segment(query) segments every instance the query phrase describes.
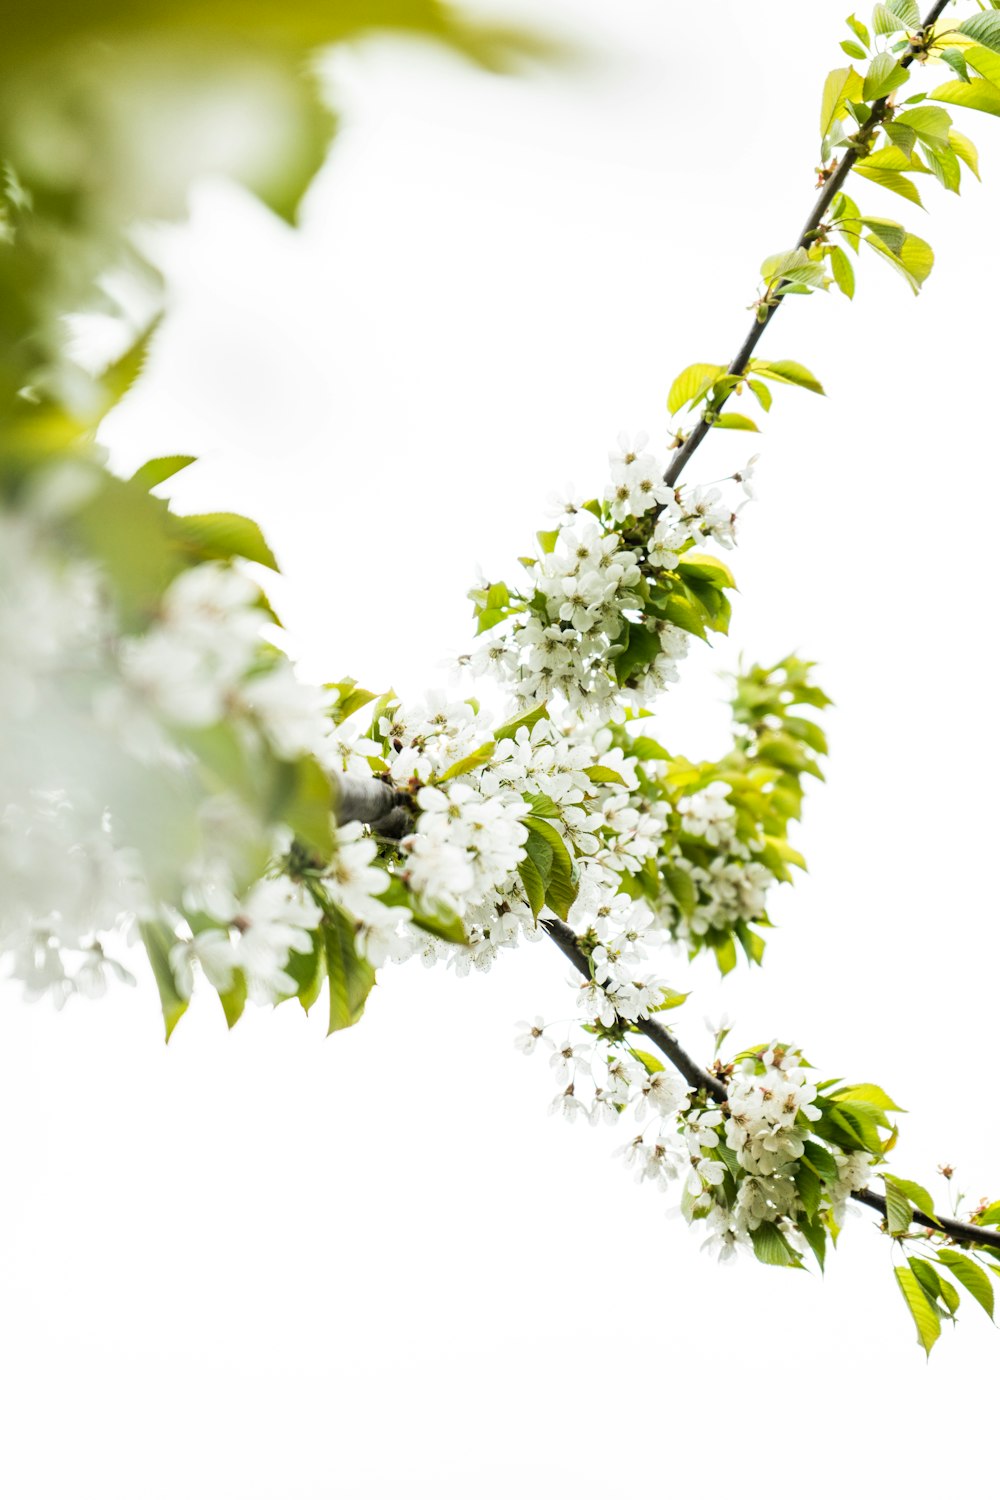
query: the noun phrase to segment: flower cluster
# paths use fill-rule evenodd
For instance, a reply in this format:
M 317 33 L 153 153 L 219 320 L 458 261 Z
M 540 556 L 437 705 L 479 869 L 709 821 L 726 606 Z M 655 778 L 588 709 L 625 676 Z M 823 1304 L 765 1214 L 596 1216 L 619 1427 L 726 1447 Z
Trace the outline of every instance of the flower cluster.
M 503 583 L 472 591 L 482 630 L 504 630 L 467 658 L 474 673 L 491 672 L 525 705 L 561 700 L 579 719 L 606 716 L 614 704 L 623 701 L 640 708 L 678 678 L 678 665 L 688 652 L 691 636 L 727 628 L 729 608 L 723 591 L 733 585 L 726 566 L 691 550 L 709 540 L 725 547 L 733 546 L 738 508 L 726 505 L 720 490 L 674 490 L 662 481 L 662 463 L 646 448 L 647 436 L 640 433 L 633 442 L 624 432 L 610 458 L 610 479 L 602 501 L 558 501 L 559 526 L 542 534 L 543 554 L 527 563 L 532 589 L 514 596 Z M 748 488 L 753 463 L 745 470 Z
M 808 1077 L 799 1052 L 776 1043 L 731 1065 L 724 1100 L 693 1091 L 674 1070 L 633 1046 L 628 1031 L 597 1026 L 583 1043 L 550 1035 L 563 1030 L 538 1018 L 520 1023 L 515 1045 L 527 1056 L 542 1044 L 560 1086 L 549 1111 L 570 1120 L 634 1123 L 640 1127 L 616 1150 L 640 1181 L 654 1181 L 662 1191 L 681 1178 L 681 1206 L 687 1218 L 705 1229 L 705 1245 L 727 1260 L 741 1245 L 778 1264 L 797 1264 L 806 1248 L 814 1248 L 821 1262 L 825 1238 L 840 1225 L 849 1195 L 865 1186 L 884 1142 L 873 1141 L 874 1150 L 851 1149 L 838 1140 L 838 1110 L 858 1109 L 856 1098 L 871 1090 L 842 1089 L 822 1097 Z

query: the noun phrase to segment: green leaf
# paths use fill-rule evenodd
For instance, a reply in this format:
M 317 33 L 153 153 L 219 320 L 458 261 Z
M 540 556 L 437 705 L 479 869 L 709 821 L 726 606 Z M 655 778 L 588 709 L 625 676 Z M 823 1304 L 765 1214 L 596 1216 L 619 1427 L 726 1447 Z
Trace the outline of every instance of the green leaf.
M 893 266 L 906 280 L 916 294 L 933 267 L 934 259 L 933 252 L 928 244 L 912 235 L 906 235 L 898 253 L 893 252 L 878 234 L 865 235 L 866 243 Z
M 825 1257 L 827 1245 L 827 1233 L 822 1223 L 814 1221 L 800 1219 L 798 1227 L 813 1253 L 821 1270 L 825 1269 Z
M 488 763 L 492 759 L 496 749 L 496 744 L 494 740 L 490 740 L 454 763 L 436 778 L 438 785 L 456 776 L 466 774 Z
M 813 1140 L 805 1140 L 803 1147 L 803 1153 L 804 1159 L 818 1176 L 825 1182 L 833 1184 L 839 1181 L 839 1173 L 836 1160 L 833 1155 L 817 1142 Z
M 855 174 L 904 198 L 920 207 L 924 207 L 916 185 L 898 171 L 885 170 L 862 163 L 852 168 Z
M 835 1092 L 831 1097 L 837 1100 L 850 1101 L 854 1100 L 869 1103 L 884 1111 L 904 1112 L 879 1085 L 868 1083 L 854 1084 Z
M 821 395 L 825 395 L 824 388 L 815 375 L 802 364 L 791 360 L 753 361 L 752 366 L 754 372 L 774 381 L 801 387 Z
M 932 99 L 1000 116 L 1000 88 L 984 79 L 976 79 L 967 84 L 954 80 L 939 86 L 929 95 Z
M 741 919 L 736 922 L 733 929 L 736 937 L 746 956 L 748 961 L 753 964 L 761 964 L 766 947 L 764 939 Z
M 847 19 L 846 23 L 857 38 L 866 48 L 870 45 L 871 39 L 870 33 L 866 25 L 858 20 L 856 16 L 852 14 Z
M 135 482 L 150 490 L 160 485 L 196 461 L 195 457 L 178 455 L 157 458 L 149 460 L 136 471 L 130 482 Z
M 459 945 L 467 945 L 468 938 L 463 922 L 454 910 L 442 902 L 429 903 L 420 899 L 400 876 L 392 873 L 388 889 L 376 898 L 386 905 L 392 907 L 405 907 L 411 912 L 414 926 L 444 941 Z
M 916 13 L 916 18 L 911 20 L 904 19 L 904 15 L 908 8 L 906 0 L 895 0 L 895 3 L 877 4 L 874 9 L 873 18 L 873 25 L 876 35 L 889 35 L 905 29 L 909 26 L 916 30 L 920 23 L 919 13 Z M 911 16 L 916 9 L 912 4 L 909 8 Z
M 860 100 L 862 96 L 862 81 L 860 75 L 851 67 L 833 70 L 824 82 L 820 116 L 820 129 L 821 141 L 825 142 L 835 122 L 847 113 L 847 102 Z
M 730 973 L 735 969 L 737 961 L 736 947 L 732 935 L 728 933 L 723 934 L 711 930 L 706 940 L 712 948 L 719 972 L 724 976 Z
M 923 170 L 921 164 L 912 156 L 917 138 L 915 132 L 892 121 L 885 124 L 886 135 L 892 144 L 871 153 L 865 160 L 868 165 L 882 165 L 890 169 L 909 170 L 919 172 Z
M 659 1072 L 665 1071 L 663 1063 L 653 1055 L 639 1049 L 629 1048 L 631 1054 L 644 1068 L 648 1075 L 652 1076 Z
M 948 47 L 942 49 L 939 55 L 941 60 L 964 82 L 970 82 L 968 69 L 963 52 L 959 47 Z M 984 49 L 969 49 L 973 50 L 986 50 Z
M 924 142 L 936 148 L 947 146 L 948 134 L 952 121 L 946 110 L 934 105 L 920 105 L 903 111 L 895 116 L 894 123 L 898 126 L 909 127 Z
M 339 725 L 369 703 L 374 702 L 378 695 L 358 686 L 355 679 L 349 678 L 339 682 L 325 684 L 327 690 L 336 694 L 337 700 L 331 710 L 331 717 L 334 723 Z
M 967 69 L 971 67 L 992 85 L 1000 88 L 1000 57 L 997 53 L 980 46 L 975 46 L 967 49 L 962 57 Z M 965 81 L 970 82 L 976 81 L 966 75 Z
M 754 1230 L 749 1231 L 757 1260 L 769 1265 L 787 1267 L 801 1265 L 801 1258 L 791 1247 L 778 1228 L 772 1222 L 764 1221 Z
M 720 588 L 736 588 L 736 582 L 731 570 L 722 560 L 711 555 L 694 551 L 684 553 L 678 564 L 677 572 L 684 577 L 707 581 Z
M 612 660 L 618 684 L 623 686 L 642 677 L 642 668 L 650 666 L 660 654 L 661 648 L 658 633 L 642 623 L 626 622 L 626 640 L 623 650 Z
M 942 1282 L 936 1271 L 930 1262 L 920 1257 L 912 1256 L 907 1256 L 907 1263 L 930 1298 L 935 1301 L 942 1296 Z
M 686 405 L 695 405 L 707 392 L 718 378 L 726 373 L 726 367 L 702 363 L 695 363 L 683 370 L 674 381 L 670 389 L 667 400 L 668 411 L 673 415 Z
M 956 156 L 960 158 L 970 169 L 978 181 L 980 177 L 978 152 L 976 147 L 971 140 L 953 128 L 949 133 L 949 143 Z
M 928 1356 L 941 1331 L 940 1316 L 937 1310 L 911 1269 L 907 1267 L 895 1267 L 894 1274 L 916 1328 L 919 1343 Z
M 853 267 L 845 251 L 838 246 L 830 246 L 828 250 L 828 256 L 835 281 L 838 287 L 849 299 L 853 298 L 855 287 L 855 276 Z
M 178 1022 L 187 1009 L 190 1002 L 179 993 L 169 957 L 171 950 L 179 940 L 165 922 L 142 922 L 140 926 L 140 934 L 152 968 L 159 992 L 165 1028 L 165 1038 L 168 1042 Z
M 975 1299 L 984 1309 L 990 1318 L 994 1318 L 994 1289 L 992 1283 L 984 1270 L 974 1260 L 956 1250 L 949 1248 L 944 1248 L 938 1251 L 937 1261 L 946 1267 L 952 1275 Z
M 759 432 L 758 425 L 749 417 L 739 413 L 726 412 L 711 418 L 710 424 L 713 428 Z
M 531 709 L 502 723 L 494 732 L 494 738 L 497 743 L 507 738 L 514 738 L 522 727 L 530 729 L 541 720 L 548 718 L 547 704 L 543 703 Z
M 546 793 L 536 793 L 525 796 L 527 801 L 534 815 L 542 818 L 559 820 L 562 815 L 562 808 Z
M 841 49 L 847 55 L 853 59 L 860 60 L 865 60 L 867 56 L 866 49 L 856 42 L 848 41 L 842 41 L 840 44 Z
M 772 400 L 772 394 L 766 384 L 761 380 L 747 379 L 747 385 L 756 398 L 761 407 L 765 412 L 771 410 Z
M 326 974 L 324 933 L 321 925 L 312 934 L 311 948 L 303 952 L 291 951 L 284 968 L 296 985 L 296 995 L 302 1008 L 307 1014 L 321 992 Z
M 229 560 L 236 555 L 279 572 L 278 564 L 257 523 L 239 514 L 222 512 L 180 517 L 171 516 L 172 529 L 181 542 L 196 553 L 199 560 Z
M 689 873 L 669 863 L 663 870 L 664 883 L 683 914 L 690 915 L 697 905 L 697 889 Z
M 330 992 L 330 1014 L 328 1034 L 354 1025 L 362 1016 L 367 998 L 375 982 L 376 973 L 371 964 L 356 952 L 354 923 L 339 908 L 332 906 L 325 915 L 323 921 L 323 932 Z
M 517 868 L 517 872 L 520 878 L 533 915 L 536 921 L 545 903 L 545 889 L 542 876 L 536 863 L 530 858 L 525 858 Z
M 162 320 L 161 314 L 152 323 L 119 358 L 106 367 L 97 380 L 104 398 L 100 415 L 105 415 L 127 394 L 143 371 L 153 338 Z
M 933 1200 L 931 1195 L 926 1188 L 915 1182 L 888 1174 L 882 1174 L 885 1181 L 890 1183 L 914 1205 L 928 1216 L 937 1221 Z
M 957 193 L 960 191 L 961 169 L 956 153 L 949 146 L 941 151 L 924 146 L 924 155 L 928 166 L 941 184 L 946 190 Z
M 247 994 L 247 983 L 245 975 L 240 971 L 236 971 L 233 984 L 229 990 L 217 992 L 226 1018 L 228 1029 L 232 1029 L 241 1017 L 244 1011 Z
M 796 1189 L 809 1219 L 814 1219 L 820 1207 L 822 1196 L 822 1184 L 820 1178 L 814 1173 L 808 1170 L 803 1170 L 801 1164 L 796 1176 Z
M 540 545 L 543 555 L 549 555 L 554 551 L 560 533 L 558 529 L 546 531 L 537 531 L 536 536 Z
M 873 58 L 865 76 L 863 84 L 862 97 L 865 102 L 872 102 L 883 98 L 908 82 L 908 73 L 890 53 L 880 53 Z
M 576 900 L 578 889 L 574 876 L 572 859 L 561 836 L 551 823 L 532 815 L 521 820 L 530 831 L 525 853 L 537 864 L 532 836 L 543 841 L 551 852 L 552 859 L 548 874 L 543 876 L 546 903 L 554 913 L 563 920 L 567 919 L 569 909 Z
M 1000 15 L 979 14 L 960 23 L 956 29 L 960 32 L 971 37 L 982 46 L 996 52 L 1000 52 Z
M 613 768 L 598 765 L 585 768 L 585 774 L 592 783 L 599 784 L 610 784 L 627 785 L 626 781 L 618 771 Z
M 889 1233 L 893 1236 L 907 1234 L 912 1220 L 912 1210 L 908 1199 L 895 1185 L 888 1176 L 885 1180 L 886 1216 Z
M 805 250 L 797 248 L 791 251 L 780 252 L 766 258 L 761 266 L 761 277 L 770 285 L 786 281 L 808 287 L 825 285 L 825 277 L 822 265 L 810 257 Z

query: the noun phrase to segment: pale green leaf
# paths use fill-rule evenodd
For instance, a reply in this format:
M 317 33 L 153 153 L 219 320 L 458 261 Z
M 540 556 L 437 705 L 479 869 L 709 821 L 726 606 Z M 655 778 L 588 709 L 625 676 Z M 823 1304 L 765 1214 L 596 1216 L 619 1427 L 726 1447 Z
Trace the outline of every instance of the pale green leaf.
M 978 1301 L 992 1320 L 994 1314 L 994 1289 L 991 1281 L 982 1267 L 969 1257 L 952 1248 L 944 1248 L 939 1250 L 937 1258 L 939 1263 L 946 1267 L 956 1280 Z
M 917 186 L 897 170 L 883 170 L 863 162 L 852 169 L 855 174 L 904 198 L 919 207 L 923 207 L 922 201 Z
M 954 152 L 970 169 L 975 177 L 979 180 L 979 161 L 977 148 L 971 140 L 953 128 L 949 133 L 949 144 Z
M 904 1112 L 880 1086 L 870 1083 L 861 1083 L 837 1090 L 831 1097 L 839 1100 L 850 1101 L 855 1100 L 869 1103 L 884 1111 Z
M 754 372 L 769 380 L 801 387 L 821 395 L 825 394 L 824 388 L 816 376 L 806 367 L 798 362 L 790 360 L 754 361 L 752 367 Z
M 907 1267 L 895 1267 L 896 1279 L 916 1328 L 919 1343 L 928 1356 L 941 1331 L 940 1316 L 937 1310 L 911 1269 Z
M 760 432 L 757 424 L 749 417 L 742 414 L 730 412 L 725 412 L 715 417 L 711 424 L 714 427 L 721 429 Z
M 862 98 L 866 102 L 873 102 L 884 97 L 908 82 L 908 73 L 891 54 L 881 53 L 874 57 L 868 69 L 863 82 Z
M 825 81 L 821 103 L 820 128 L 821 141 L 825 141 L 835 121 L 843 117 L 847 112 L 847 104 L 848 100 L 859 101 L 862 96 L 862 79 L 853 67 L 832 70 Z
M 174 455 L 151 459 L 141 466 L 132 477 L 133 481 L 151 490 L 170 479 L 176 474 L 196 461 L 192 456 Z
M 492 759 L 496 749 L 496 741 L 490 740 L 454 763 L 436 778 L 438 783 L 442 783 L 454 777 L 469 773 L 488 763 Z
M 954 80 L 941 85 L 931 93 L 930 98 L 946 103 L 974 109 L 1000 117 L 1000 88 L 982 79 L 976 79 L 967 84 Z
M 838 246 L 829 246 L 828 256 L 835 281 L 840 290 L 849 298 L 853 298 L 855 287 L 855 275 L 853 267 L 845 251 Z
M 140 935 L 146 950 L 158 988 L 165 1028 L 165 1039 L 169 1040 L 179 1020 L 188 1008 L 189 999 L 180 993 L 170 959 L 171 949 L 179 942 L 172 930 L 163 922 L 141 922 Z
M 704 396 L 718 378 L 726 373 L 725 366 L 697 363 L 689 366 L 679 374 L 671 386 L 667 401 L 668 411 L 673 415 L 686 405 L 695 404 Z

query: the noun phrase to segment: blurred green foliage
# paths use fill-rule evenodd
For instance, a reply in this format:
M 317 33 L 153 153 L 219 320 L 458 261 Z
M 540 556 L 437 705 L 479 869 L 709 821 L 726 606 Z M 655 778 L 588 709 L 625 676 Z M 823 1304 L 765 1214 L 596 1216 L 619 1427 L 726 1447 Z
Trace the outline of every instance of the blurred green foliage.
M 325 47 L 382 32 L 433 40 L 489 70 L 509 71 L 530 57 L 552 56 L 552 46 L 518 31 L 467 19 L 436 0 L 174 0 L 90 0 L 56 0 L 48 6 L 17 6 L 5 16 L 0 72 L 0 448 L 9 457 L 73 446 L 90 434 L 117 394 L 65 361 L 65 313 L 113 308 L 100 280 L 112 268 L 149 276 L 128 236 L 135 222 L 183 216 L 189 185 L 203 173 L 222 173 L 243 183 L 284 219 L 292 219 L 327 150 L 336 124 L 314 63 Z

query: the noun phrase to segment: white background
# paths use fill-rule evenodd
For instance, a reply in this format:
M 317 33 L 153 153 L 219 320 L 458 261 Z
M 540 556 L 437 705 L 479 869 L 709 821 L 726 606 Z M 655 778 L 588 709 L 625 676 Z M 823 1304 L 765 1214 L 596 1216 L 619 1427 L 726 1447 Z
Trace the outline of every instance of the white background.
M 55 1014 L 7 1000 L 1 1010 L 0 1482 L 11 1500 L 297 1500 L 683 1493 L 698 1482 L 756 1497 L 807 1486 L 813 1495 L 980 1480 L 994 1435 L 997 1336 L 974 1304 L 925 1366 L 870 1214 L 851 1221 L 825 1278 L 746 1264 L 720 1272 L 656 1191 L 632 1185 L 606 1133 L 549 1120 L 547 1066 L 510 1046 L 518 1017 L 569 1014 L 573 1004 L 558 954 L 532 946 L 480 980 L 409 968 L 386 972 L 359 1028 L 327 1041 L 320 1012 L 250 1013 L 231 1036 L 217 1007 L 195 1005 L 167 1050 L 149 987 Z M 345 126 L 295 235 L 229 186 L 199 188 L 191 225 L 157 240 L 173 279 L 173 311 L 145 383 L 108 426 L 117 465 L 176 450 L 203 456 L 173 487 L 180 509 L 246 509 L 264 524 L 285 569 L 275 595 L 306 673 L 419 693 L 467 641 L 474 565 L 512 578 L 556 486 L 596 492 L 614 433 L 643 425 L 663 441 L 668 382 L 689 360 L 728 360 L 743 335 L 760 259 L 792 243 L 811 201 L 821 83 L 844 33 L 840 4 L 546 0 L 529 14 L 590 47 L 589 65 L 514 81 L 485 77 L 425 47 L 366 44 L 334 65 Z M 948 1159 L 971 1194 L 1000 1192 L 994 1099 L 997 792 L 994 768 L 997 315 L 990 247 L 1000 230 L 1000 123 L 975 115 L 960 123 L 983 143 L 986 183 L 955 200 L 928 186 L 929 217 L 870 186 L 862 201 L 931 238 L 939 264 L 920 300 L 882 264 L 863 263 L 854 305 L 834 294 L 788 302 L 764 348 L 815 368 L 830 398 L 780 390 L 761 439 L 720 433 L 702 449 L 691 477 L 713 479 L 761 448 L 761 502 L 746 511 L 732 641 L 697 655 L 664 709 L 660 737 L 689 755 L 718 753 L 727 731 L 715 669 L 796 649 L 818 658 L 836 709 L 829 785 L 811 796 L 801 838 L 812 873 L 778 897 L 765 971 L 718 982 L 707 962 L 662 977 L 695 993 L 677 1028 L 692 1050 L 708 1052 L 701 1016 L 732 1013 L 737 1047 L 775 1034 L 798 1040 L 824 1073 L 878 1080 L 908 1107 L 896 1170 L 926 1180 Z

